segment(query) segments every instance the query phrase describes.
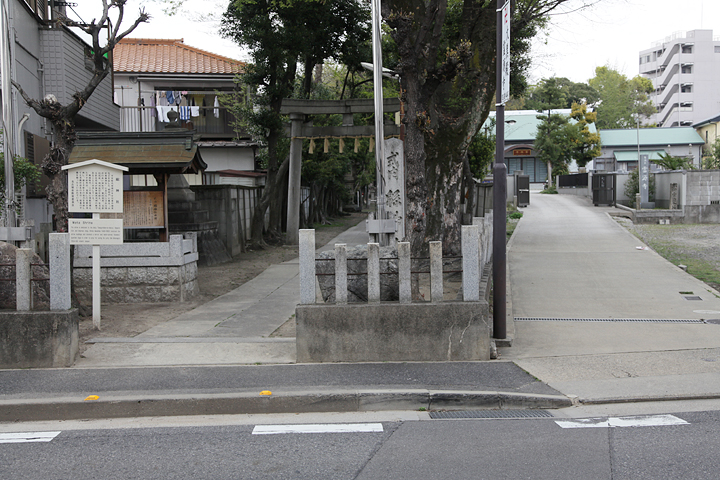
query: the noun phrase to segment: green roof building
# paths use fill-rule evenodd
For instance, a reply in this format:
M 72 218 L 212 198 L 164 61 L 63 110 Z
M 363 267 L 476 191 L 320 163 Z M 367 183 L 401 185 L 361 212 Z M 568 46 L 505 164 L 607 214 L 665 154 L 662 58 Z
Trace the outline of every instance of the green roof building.
M 638 150 L 641 155 L 648 154 L 650 160 L 659 159 L 661 154 L 669 154 L 673 156 L 692 158 L 693 165 L 700 166 L 704 141 L 693 127 L 669 127 L 667 128 L 651 128 L 600 130 L 602 152 L 600 156 L 594 160 L 594 171 L 631 171 L 636 169 L 638 164 Z M 658 169 L 660 168 L 651 163 L 651 168 Z

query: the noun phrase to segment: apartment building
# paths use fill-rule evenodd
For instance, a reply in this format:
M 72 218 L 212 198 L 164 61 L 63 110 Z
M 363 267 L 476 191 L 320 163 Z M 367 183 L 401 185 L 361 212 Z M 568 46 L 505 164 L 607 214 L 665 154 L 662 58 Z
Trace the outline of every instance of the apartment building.
M 651 80 L 655 89 L 650 96 L 658 112 L 649 119 L 648 123 L 655 123 L 661 127 L 689 126 L 715 115 L 720 111 L 720 89 L 717 85 L 717 80 L 720 76 L 720 37 L 713 37 L 713 30 L 695 30 L 686 32 L 677 32 L 661 41 L 655 42 L 653 46 L 640 52 L 639 61 L 639 71 L 640 75 Z

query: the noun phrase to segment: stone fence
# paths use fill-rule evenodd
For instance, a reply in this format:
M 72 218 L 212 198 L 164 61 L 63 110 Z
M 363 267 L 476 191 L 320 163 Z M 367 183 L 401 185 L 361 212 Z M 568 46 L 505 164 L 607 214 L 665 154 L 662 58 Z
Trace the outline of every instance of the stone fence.
M 52 233 L 50 237 L 50 245 L 49 266 L 36 264 L 41 260 L 31 249 L 10 247 L 14 250 L 16 311 L 8 310 L 0 311 L 0 369 L 17 368 L 68 367 L 73 364 L 79 348 L 79 319 L 77 309 L 71 309 L 70 282 L 70 248 L 68 234 Z M 48 267 L 50 280 L 49 293 L 37 285 L 38 275 L 44 280 L 48 274 Z M 45 300 L 49 296 L 49 310 L 32 311 L 39 306 L 34 302 L 39 298 Z M 39 290 L 44 294 L 38 296 Z
M 177 302 L 188 301 L 199 293 L 197 278 L 197 262 L 198 258 L 196 233 L 187 233 L 185 238 L 181 235 L 171 235 L 169 242 L 127 243 L 120 245 L 100 245 L 102 295 L 103 303 Z M 73 273 L 76 294 L 80 302 L 88 304 L 92 302 L 92 246 L 79 245 L 75 247 Z
M 316 267 L 314 230 L 300 230 L 300 303 L 296 310 L 297 332 L 297 362 L 426 361 L 457 361 L 486 360 L 490 359 L 489 308 L 488 304 L 490 247 L 492 243 L 492 215 L 475 219 L 477 224 L 462 227 L 462 289 L 457 301 L 443 300 L 443 259 L 441 242 L 430 242 L 430 301 L 412 300 L 412 278 L 410 244 L 402 241 L 397 244 L 398 301 L 381 301 L 380 284 L 380 246 L 372 243 L 367 245 L 367 303 L 349 303 L 347 295 L 348 288 L 347 249 L 345 244 L 335 244 L 335 303 L 316 303 Z

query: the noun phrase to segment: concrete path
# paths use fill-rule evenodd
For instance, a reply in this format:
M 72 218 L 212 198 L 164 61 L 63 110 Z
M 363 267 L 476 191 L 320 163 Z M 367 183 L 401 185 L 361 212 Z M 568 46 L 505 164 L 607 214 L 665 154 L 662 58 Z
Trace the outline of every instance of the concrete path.
M 296 356 L 295 338 L 270 338 L 269 335 L 291 318 L 299 301 L 299 259 L 295 258 L 279 265 L 272 265 L 260 275 L 228 293 L 162 324 L 158 325 L 135 337 L 129 338 L 96 338 L 94 343 L 75 364 L 74 368 L 135 366 L 200 365 L 294 363 Z M 367 243 L 368 236 L 365 230 L 365 223 L 361 222 L 336 237 L 317 252 L 333 248 L 336 243 L 345 243 L 350 246 Z
M 512 347 L 501 349 L 502 358 L 509 359 L 563 393 L 578 396 L 586 402 L 720 396 L 720 325 L 708 324 L 703 319 L 720 319 L 720 294 L 656 254 L 614 221 L 607 213 L 611 208 L 595 208 L 587 199 L 563 195 L 543 195 L 534 193 L 509 245 L 508 262 L 516 336 Z

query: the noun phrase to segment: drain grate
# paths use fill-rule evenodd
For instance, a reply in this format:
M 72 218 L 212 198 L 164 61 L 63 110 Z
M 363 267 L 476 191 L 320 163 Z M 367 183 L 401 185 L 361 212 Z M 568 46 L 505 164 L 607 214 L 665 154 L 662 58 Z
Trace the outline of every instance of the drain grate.
M 433 411 L 429 413 L 430 418 L 435 419 L 469 419 L 474 418 L 495 419 L 518 418 L 551 418 L 555 417 L 550 412 L 543 410 L 476 410 L 474 411 Z
M 514 321 L 550 321 L 573 322 L 612 322 L 635 323 L 703 323 L 703 320 L 697 319 L 653 319 L 631 318 L 560 318 L 538 317 L 515 317 Z
M 699 296 L 693 295 L 689 295 L 691 296 L 684 296 L 684 299 L 690 301 L 702 301 L 702 298 Z

